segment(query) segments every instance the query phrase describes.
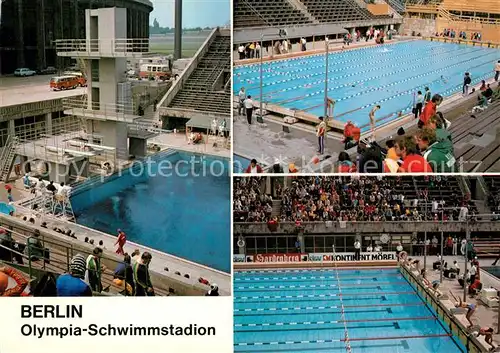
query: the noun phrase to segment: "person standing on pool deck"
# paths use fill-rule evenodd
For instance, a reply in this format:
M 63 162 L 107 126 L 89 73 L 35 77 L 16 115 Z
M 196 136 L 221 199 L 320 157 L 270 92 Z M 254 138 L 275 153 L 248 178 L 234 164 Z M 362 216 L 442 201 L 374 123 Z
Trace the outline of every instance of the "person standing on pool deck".
M 324 154 L 324 141 L 326 129 L 326 124 L 324 121 L 324 117 L 322 116 L 319 117 L 320 122 L 317 128 L 318 146 L 318 153 L 323 154 Z
M 239 115 L 243 115 L 244 110 L 245 106 L 244 103 L 246 98 L 245 89 L 244 87 L 241 87 L 239 92 L 238 94 L 239 102 L 238 113 Z
M 118 245 L 116 252 L 116 253 L 120 255 L 124 255 L 124 248 L 123 248 L 126 242 L 126 234 L 120 229 L 117 230 L 118 234 L 117 240 L 115 244 L 116 245 Z
M 495 65 L 495 70 L 494 68 L 495 72 L 495 81 L 498 81 L 500 77 L 500 60 L 498 60 L 498 61 Z
M 356 239 L 354 243 L 355 252 L 354 259 L 355 261 L 359 261 L 360 259 L 361 244 L 360 243 L 358 239 Z
M 475 311 L 476 307 L 476 305 L 472 303 L 462 302 L 461 298 L 457 298 L 450 290 L 450 293 L 456 301 L 455 306 L 457 308 L 463 308 L 467 309 L 466 318 L 470 324 L 469 328 L 473 326 L 474 325 L 471 319 L 472 316 Z
M 250 126 L 252 123 L 252 117 L 253 111 L 254 105 L 253 107 L 253 102 L 250 95 L 248 95 L 246 101 L 245 99 L 244 104 L 246 112 L 247 121 Z
M 375 113 L 382 107 L 379 105 L 375 105 L 371 110 L 369 114 L 370 123 L 371 133 L 372 140 L 374 141 L 376 140 L 375 135 L 375 124 L 376 120 L 375 117 Z
M 470 85 L 472 81 L 471 77 L 469 73 L 470 72 L 465 72 L 464 78 L 463 81 L 463 95 L 468 95 Z
M 422 113 L 424 98 L 421 91 L 418 91 L 417 93 L 416 100 L 415 113 L 414 111 L 415 117 L 415 119 L 418 119 L 419 115 Z
M 430 87 L 425 87 L 425 89 L 424 102 L 426 103 L 430 101 L 431 101 L 431 92 L 429 88 Z

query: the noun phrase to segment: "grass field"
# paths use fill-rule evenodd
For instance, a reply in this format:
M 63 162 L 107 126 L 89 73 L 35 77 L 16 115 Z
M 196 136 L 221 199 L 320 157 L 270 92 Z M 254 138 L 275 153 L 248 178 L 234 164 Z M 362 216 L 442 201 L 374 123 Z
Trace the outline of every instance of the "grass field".
M 192 32 L 184 33 L 182 39 L 182 57 L 187 58 L 192 57 L 200 47 L 206 39 L 210 32 L 211 31 L 202 31 L 200 32 Z M 165 35 L 152 35 L 150 38 L 150 51 L 159 53 L 164 54 L 173 54 L 174 48 L 174 34 L 167 34 Z

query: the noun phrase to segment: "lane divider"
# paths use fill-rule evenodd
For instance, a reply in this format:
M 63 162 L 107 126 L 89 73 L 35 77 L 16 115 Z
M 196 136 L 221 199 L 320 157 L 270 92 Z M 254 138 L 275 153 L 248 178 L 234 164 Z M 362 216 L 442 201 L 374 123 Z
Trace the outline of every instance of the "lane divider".
M 396 321 L 411 321 L 415 320 L 422 321 L 433 320 L 437 319 L 433 316 L 426 316 L 424 317 L 415 317 L 393 318 L 365 319 L 347 320 L 343 321 L 343 320 L 317 321 L 291 322 L 264 323 L 256 323 L 236 324 L 233 326 L 238 327 L 261 327 L 284 326 L 311 325 L 323 325 L 345 323 L 379 322 Z
M 235 273 L 261 274 L 262 273 L 293 273 L 316 272 L 332 272 L 335 270 L 333 269 L 292 269 L 286 270 L 288 269 L 272 270 L 239 270 Z M 386 268 L 369 268 L 361 270 L 351 268 L 347 268 L 337 269 L 340 271 L 351 271 L 357 273 L 365 272 L 369 271 L 376 272 L 374 271 L 383 272 L 387 272 L 391 271 L 394 273 L 400 274 L 397 269 L 390 267 Z
M 340 296 L 336 294 L 312 294 L 310 295 L 288 295 L 280 296 L 282 295 L 272 296 L 235 296 L 235 300 L 236 303 L 240 302 L 244 302 L 249 299 L 303 299 L 310 300 L 306 298 L 337 298 Z M 412 294 L 416 293 L 413 291 L 403 291 L 401 292 L 387 292 L 379 293 L 381 292 L 361 293 L 355 293 L 343 294 L 344 297 L 348 297 L 350 296 L 354 297 L 365 296 L 376 296 L 377 299 L 383 296 L 389 295 Z M 245 301 L 237 301 L 236 299 L 242 299 Z
M 328 285 L 322 284 L 320 285 L 300 285 L 294 286 L 296 285 L 262 286 L 243 286 L 235 287 L 235 291 L 247 291 L 251 289 L 281 289 L 279 290 L 289 289 L 293 290 L 300 289 L 312 289 L 310 290 L 319 289 L 337 288 L 341 285 L 337 284 L 332 284 Z M 378 286 L 358 284 L 348 285 L 342 285 L 342 287 L 347 288 L 353 287 L 360 288 L 378 288 L 382 285 L 402 284 L 408 282 L 402 281 L 396 281 L 392 282 L 377 282 Z
M 337 309 L 340 307 L 335 305 L 333 306 L 313 306 L 295 307 L 273 308 L 259 308 L 251 309 L 253 308 L 238 309 L 234 308 L 234 312 L 246 312 L 244 313 L 253 312 L 262 312 L 271 311 L 275 312 L 284 311 L 299 311 L 320 310 Z M 422 306 L 426 304 L 419 302 L 414 303 L 396 304 L 381 304 L 359 305 L 344 305 L 345 308 L 359 308 L 382 307 L 401 307 L 418 306 Z
M 273 280 L 271 281 L 278 280 L 280 281 L 285 280 L 291 280 L 295 281 L 302 280 L 327 280 L 331 277 L 323 276 L 308 276 L 310 277 L 302 276 L 294 276 L 292 277 L 255 277 L 235 278 L 234 281 L 262 281 Z M 343 280 L 370 279 L 377 279 L 372 276 L 359 276 L 355 277 L 341 276 L 339 277 Z M 387 274 L 383 276 L 393 276 L 403 278 L 401 274 L 395 273 L 393 274 Z
M 324 344 L 329 343 L 344 342 L 346 339 L 330 339 L 326 340 L 313 340 L 291 341 L 285 341 L 263 342 L 249 342 L 235 343 L 234 346 L 249 346 L 272 345 L 285 345 L 308 344 Z M 393 340 L 416 339 L 438 338 L 441 337 L 451 337 L 451 334 L 433 334 L 429 335 L 417 335 L 399 336 L 377 337 L 370 337 L 350 338 L 349 341 L 362 341 Z

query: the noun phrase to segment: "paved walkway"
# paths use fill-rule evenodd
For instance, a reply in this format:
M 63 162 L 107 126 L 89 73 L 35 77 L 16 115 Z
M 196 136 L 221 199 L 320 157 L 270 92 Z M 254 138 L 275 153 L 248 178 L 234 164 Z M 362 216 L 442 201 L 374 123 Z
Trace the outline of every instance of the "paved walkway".
M 473 323 L 482 327 L 488 326 L 494 328 L 495 332 L 493 336 L 495 345 L 500 345 L 500 334 L 497 330 L 499 317 L 499 309 L 486 306 L 482 301 L 467 296 L 467 302 L 476 304 L 477 309 L 472 317 Z M 457 280 L 451 280 L 443 277 L 443 281 L 439 289 L 445 294 L 449 294 L 449 290 L 457 297 L 463 298 L 464 289 L 459 284 Z M 440 279 L 440 271 L 432 270 L 432 263 L 438 260 L 436 256 L 429 256 L 427 259 L 427 277 L 430 282 Z M 459 263 L 462 274 L 464 269 L 464 258 L 460 256 L 445 256 L 444 259 L 448 264 L 449 268 L 455 260 Z M 482 270 L 480 275 L 484 277 L 488 276 L 488 280 L 495 280 L 499 283 L 496 288 L 500 289 L 500 280 L 490 276 Z M 480 267 L 487 266 L 491 266 L 493 260 L 490 259 L 486 260 L 479 260 Z M 464 323 L 466 323 L 465 316 L 460 314 L 459 320 Z M 422 269 L 424 258 L 416 256 L 411 258 L 419 258 Z M 486 281 L 486 278 L 481 280 Z

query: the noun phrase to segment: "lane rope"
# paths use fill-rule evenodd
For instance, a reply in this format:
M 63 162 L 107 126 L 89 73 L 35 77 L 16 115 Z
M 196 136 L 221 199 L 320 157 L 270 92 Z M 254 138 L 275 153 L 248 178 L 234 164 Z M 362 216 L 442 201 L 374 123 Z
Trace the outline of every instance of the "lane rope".
M 338 262 L 334 261 L 334 266 L 337 282 L 341 312 L 341 320 L 343 321 L 344 327 L 344 340 L 346 351 L 348 353 L 352 353 L 352 348 L 350 343 L 348 331 L 347 326 L 347 322 L 345 316 L 345 309 L 342 297 L 342 288 L 341 286 L 339 274 L 337 268 L 337 263 Z M 333 255 L 335 259 L 337 257 L 336 253 L 335 246 L 332 247 L 333 251 Z

